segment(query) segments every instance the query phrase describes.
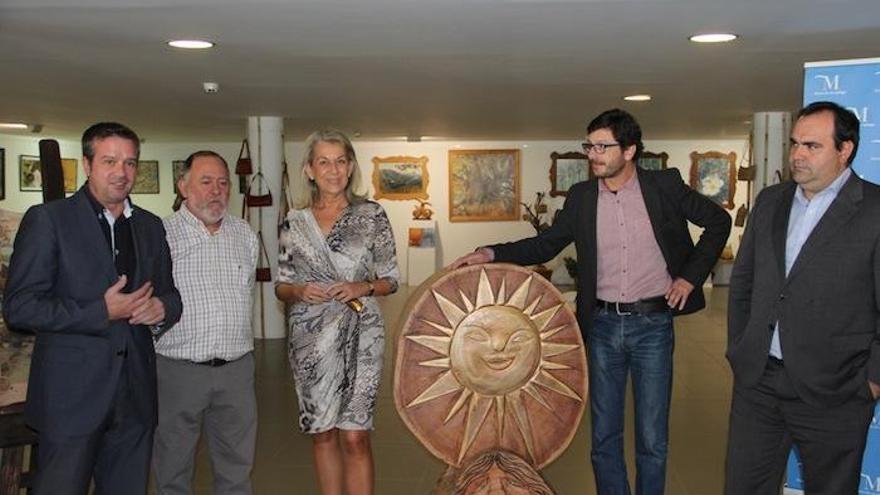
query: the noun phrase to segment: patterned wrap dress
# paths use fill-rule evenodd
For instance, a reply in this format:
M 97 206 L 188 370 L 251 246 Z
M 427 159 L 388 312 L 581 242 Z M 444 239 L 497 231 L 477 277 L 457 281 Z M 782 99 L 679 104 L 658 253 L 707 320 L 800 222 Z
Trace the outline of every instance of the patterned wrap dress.
M 299 403 L 299 426 L 304 433 L 319 433 L 335 428 L 349 430 L 372 430 L 373 414 L 382 371 L 384 348 L 384 322 L 375 297 L 361 297 L 365 309 L 360 313 L 335 300 L 319 304 L 310 304 L 299 301 L 289 306 L 289 356 Z M 347 206 L 325 238 L 310 208 L 290 210 L 283 224 L 280 239 L 278 282 L 301 284 L 311 282 L 329 284 L 339 281 L 358 281 L 385 278 L 397 290 L 399 277 L 394 238 L 389 220 L 380 204 L 369 200 Z

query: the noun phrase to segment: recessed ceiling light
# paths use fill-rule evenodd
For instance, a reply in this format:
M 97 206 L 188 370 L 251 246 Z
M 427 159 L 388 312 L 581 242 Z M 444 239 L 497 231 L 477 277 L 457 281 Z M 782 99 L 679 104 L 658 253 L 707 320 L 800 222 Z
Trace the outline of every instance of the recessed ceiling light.
M 653 98 L 650 95 L 646 94 L 635 94 L 637 95 L 632 95 L 624 97 L 623 99 L 627 101 L 635 101 L 639 102 L 644 101 L 649 101 Z
M 690 41 L 698 43 L 718 43 L 729 42 L 734 40 L 738 38 L 738 35 L 729 33 L 708 33 L 706 34 L 700 34 L 689 37 Z
M 9 129 L 27 129 L 29 125 L 22 123 L 0 123 L 0 128 Z
M 216 45 L 212 42 L 203 40 L 173 40 L 168 42 L 168 45 L 176 48 L 189 49 L 205 49 L 214 47 Z

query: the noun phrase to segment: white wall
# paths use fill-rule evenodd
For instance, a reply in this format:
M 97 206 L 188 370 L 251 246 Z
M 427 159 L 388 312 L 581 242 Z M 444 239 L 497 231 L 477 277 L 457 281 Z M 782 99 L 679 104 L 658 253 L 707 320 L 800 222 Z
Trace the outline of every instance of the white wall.
M 496 141 L 476 142 L 431 141 L 416 143 L 389 141 L 356 141 L 355 146 L 364 180 L 364 186 L 372 193 L 372 157 L 403 155 L 428 157 L 429 181 L 428 192 L 438 226 L 439 250 L 444 265 L 480 245 L 508 241 L 535 234 L 531 225 L 523 221 L 493 222 L 449 222 L 447 155 L 451 149 L 521 149 L 521 184 L 522 200 L 530 204 L 538 191 L 549 191 L 550 153 L 579 150 L 580 141 Z M 213 149 L 225 157 L 233 168 L 241 143 L 147 143 L 142 146 L 141 159 L 158 160 L 160 168 L 160 194 L 132 195 L 135 203 L 161 216 L 169 215 L 174 198 L 171 165 L 172 160 L 181 160 L 196 149 Z M 6 149 L 5 182 L 6 199 L 0 202 L 0 208 L 21 211 L 42 200 L 39 192 L 19 192 L 18 165 L 19 154 L 38 155 L 38 138 L 0 135 L 0 148 Z M 646 141 L 646 150 L 669 153 L 669 166 L 679 168 L 685 181 L 689 178 L 690 151 L 704 151 L 736 152 L 739 161 L 746 150 L 746 140 L 690 141 Z M 407 231 L 415 201 L 391 201 L 383 198 L 382 202 L 394 227 L 400 267 L 406 281 Z M 286 142 L 285 149 L 291 177 L 297 173 L 303 150 L 302 142 Z M 79 142 L 61 141 L 60 146 L 62 157 L 82 159 Z M 237 214 L 240 210 L 241 198 L 236 184 L 233 191 L 230 209 Z M 746 200 L 745 183 L 738 183 L 735 198 L 737 208 Z M 564 198 L 549 198 L 550 214 L 563 204 Z M 736 247 L 742 229 L 735 228 L 730 241 Z M 80 162 L 79 185 L 85 181 Z M 558 264 L 556 260 L 548 264 L 551 268 Z M 278 191 L 273 191 L 275 198 L 279 199 Z
M 185 159 L 191 152 L 202 149 L 210 149 L 218 152 L 234 166 L 234 162 L 238 155 L 240 143 L 142 143 L 140 158 L 144 160 L 159 160 L 160 194 L 141 194 L 131 195 L 134 203 L 163 217 L 172 213 L 172 205 L 175 198 L 172 175 L 172 161 Z M 23 192 L 19 190 L 19 155 L 39 156 L 38 141 L 44 137 L 14 136 L 0 134 L 0 148 L 5 148 L 5 169 L 4 173 L 5 199 L 0 201 L 0 208 L 23 212 L 30 206 L 42 202 L 42 192 Z M 81 186 L 86 179 L 82 166 L 82 149 L 79 141 L 59 140 L 59 146 L 62 158 L 72 158 L 78 161 L 77 185 Z M 239 213 L 241 205 L 240 195 L 233 194 L 231 210 Z

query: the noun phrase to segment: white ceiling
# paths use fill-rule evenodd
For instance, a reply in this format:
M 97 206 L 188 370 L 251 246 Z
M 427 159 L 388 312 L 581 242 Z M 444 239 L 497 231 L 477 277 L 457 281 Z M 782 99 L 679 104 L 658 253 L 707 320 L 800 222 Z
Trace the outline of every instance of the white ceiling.
M 0 0 L 0 120 L 44 124 L 43 136 L 77 138 L 88 123 L 110 119 L 127 123 L 149 141 L 227 141 L 242 137 L 247 115 L 283 115 L 288 139 L 301 139 L 317 127 L 331 126 L 372 139 L 420 136 L 460 139 L 578 139 L 591 116 L 616 105 L 634 112 L 649 139 L 741 137 L 749 131 L 746 122 L 755 111 L 798 109 L 801 98 L 803 62 L 880 56 L 880 0 L 406 0 L 316 1 L 288 0 Z M 727 30 L 743 36 L 732 44 L 707 46 L 687 42 L 690 33 Z M 215 40 L 218 47 L 207 52 L 184 52 L 166 47 L 165 40 L 194 37 Z M 620 98 L 633 93 L 652 93 L 651 103 L 627 103 Z M 222 90 L 213 96 L 202 93 L 202 81 L 218 81 Z

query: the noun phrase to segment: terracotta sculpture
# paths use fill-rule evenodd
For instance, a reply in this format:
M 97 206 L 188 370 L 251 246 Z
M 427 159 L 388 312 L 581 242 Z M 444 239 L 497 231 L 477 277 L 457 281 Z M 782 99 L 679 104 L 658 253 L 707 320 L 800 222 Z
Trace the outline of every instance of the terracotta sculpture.
M 422 200 L 417 200 L 419 204 L 414 208 L 413 213 L 413 220 L 430 220 L 434 212 L 430 207 L 430 203 Z
M 399 336 L 394 391 L 397 409 L 407 426 L 433 454 L 451 466 L 463 469 L 488 452 L 504 450 L 540 470 L 567 449 L 583 413 L 587 391 L 586 359 L 581 336 L 573 313 L 565 306 L 561 295 L 549 282 L 526 269 L 514 265 L 492 264 L 472 266 L 431 277 L 413 296 Z
M 451 492 L 456 495 L 553 495 L 553 492 L 540 475 L 526 462 L 514 454 L 501 450 L 493 450 L 480 455 L 459 471 L 455 479 Z

